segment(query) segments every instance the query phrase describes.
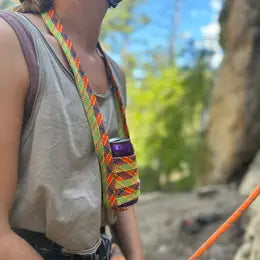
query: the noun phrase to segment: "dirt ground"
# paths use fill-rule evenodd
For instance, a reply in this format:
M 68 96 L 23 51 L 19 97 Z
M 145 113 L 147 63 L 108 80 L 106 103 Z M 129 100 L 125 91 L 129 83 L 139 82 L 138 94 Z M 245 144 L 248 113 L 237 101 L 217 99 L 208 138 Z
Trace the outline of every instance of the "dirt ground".
M 216 187 L 217 193 L 213 196 L 199 197 L 197 192 L 187 193 L 173 193 L 169 194 L 159 193 L 143 194 L 137 207 L 139 223 L 145 252 L 146 260 L 187 260 L 192 254 L 230 215 L 240 204 L 244 198 L 240 196 L 234 188 L 223 186 Z M 243 217 L 235 224 L 231 228 L 228 232 L 223 235 L 220 239 L 200 260 L 232 260 L 235 253 L 242 241 L 243 234 L 242 221 L 246 221 L 246 217 Z M 183 219 L 196 219 L 197 216 L 211 216 L 218 213 L 218 220 L 214 220 L 210 223 L 197 227 L 197 233 L 192 234 L 184 230 L 182 226 Z

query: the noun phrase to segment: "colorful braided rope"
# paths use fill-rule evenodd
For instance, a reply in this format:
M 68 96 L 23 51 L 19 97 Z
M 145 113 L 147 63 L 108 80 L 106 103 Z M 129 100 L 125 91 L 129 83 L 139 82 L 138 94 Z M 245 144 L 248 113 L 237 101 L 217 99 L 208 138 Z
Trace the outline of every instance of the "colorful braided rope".
M 53 8 L 52 7 L 49 11 L 41 14 L 44 22 L 49 30 L 57 40 L 64 52 L 74 75 L 75 80 L 77 87 L 86 115 L 92 134 L 96 153 L 99 161 L 102 181 L 103 197 L 103 202 L 106 207 L 111 209 L 118 210 L 117 200 L 121 204 L 120 202 L 127 202 L 132 197 L 136 198 L 139 194 L 138 187 L 129 187 L 129 193 L 125 194 L 121 192 L 121 195 L 115 188 L 115 183 L 117 176 L 113 170 L 114 164 L 112 153 L 109 141 L 109 137 L 105 129 L 102 115 L 95 95 L 89 86 L 87 77 L 81 68 L 80 61 L 78 57 L 71 41 L 64 31 L 63 26 L 57 17 Z M 120 135 L 127 137 L 129 137 L 128 127 L 126 122 L 125 111 L 122 100 L 121 95 L 111 69 L 111 65 L 107 59 L 105 59 L 112 77 L 112 87 L 117 115 Z M 100 46 L 100 50 L 104 55 L 104 52 Z M 123 197 L 119 199 L 120 196 Z

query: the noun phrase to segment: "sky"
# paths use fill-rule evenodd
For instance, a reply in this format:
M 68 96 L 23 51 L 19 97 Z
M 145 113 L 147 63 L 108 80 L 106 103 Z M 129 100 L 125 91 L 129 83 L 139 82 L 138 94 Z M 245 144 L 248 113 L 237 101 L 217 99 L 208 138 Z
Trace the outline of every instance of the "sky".
M 222 60 L 223 54 L 218 42 L 218 40 L 220 29 L 218 22 L 219 13 L 222 7 L 223 0 L 181 0 L 180 17 L 179 25 L 177 29 L 177 34 L 176 51 L 180 50 L 189 40 L 193 40 L 197 48 L 206 48 L 214 52 L 211 62 L 212 67 L 217 68 Z M 168 48 L 170 36 L 173 26 L 173 15 L 175 3 L 175 0 L 145 0 L 145 2 L 139 5 L 134 12 L 144 14 L 151 19 L 151 23 L 138 30 L 131 35 L 127 50 L 141 56 L 145 52 L 151 49 L 164 48 Z M 120 61 L 116 55 L 113 57 L 120 62 Z M 125 1 L 132 1 L 130 0 L 122 0 Z
M 182 0 L 180 12 L 180 21 L 177 30 L 177 39 L 176 48 L 180 49 L 184 43 L 191 39 L 193 39 L 197 48 L 206 48 L 215 52 L 211 62 L 213 67 L 218 67 L 222 59 L 222 51 L 218 43 L 218 37 L 220 29 L 218 21 L 219 13 L 222 6 L 223 0 Z M 143 28 L 137 31 L 132 35 L 129 46 L 130 50 L 135 53 L 141 53 L 148 49 L 155 49 L 159 47 L 167 48 L 169 44 L 170 33 L 173 27 L 173 13 L 175 2 L 175 0 L 146 0 L 146 2 L 137 8 L 135 12 L 143 13 L 151 18 L 151 23 Z

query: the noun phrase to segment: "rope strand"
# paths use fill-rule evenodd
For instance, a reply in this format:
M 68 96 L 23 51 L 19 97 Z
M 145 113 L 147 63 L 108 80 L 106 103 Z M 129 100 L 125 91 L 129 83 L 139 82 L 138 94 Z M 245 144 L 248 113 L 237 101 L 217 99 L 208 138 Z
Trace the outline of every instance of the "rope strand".
M 198 260 L 200 256 L 201 256 L 218 240 L 224 232 L 225 233 L 231 226 L 231 225 L 235 223 L 238 219 L 244 212 L 245 210 L 249 208 L 249 207 L 259 195 L 260 193 L 260 185 L 258 185 L 258 186 L 250 195 L 241 205 L 227 220 L 209 239 L 188 259 L 191 260 Z

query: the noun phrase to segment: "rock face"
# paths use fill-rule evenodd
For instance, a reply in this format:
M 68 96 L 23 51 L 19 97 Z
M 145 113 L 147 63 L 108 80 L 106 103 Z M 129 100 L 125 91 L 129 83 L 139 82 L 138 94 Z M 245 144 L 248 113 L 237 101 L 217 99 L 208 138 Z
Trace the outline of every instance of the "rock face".
M 249 169 L 240 186 L 239 190 L 241 194 L 247 196 L 255 189 L 258 184 L 260 184 L 260 151 L 259 151 L 255 159 Z M 256 213 L 260 212 L 260 205 L 259 203 L 259 207 L 256 207 L 257 203 L 255 202 L 251 208 L 251 212 L 253 210 L 257 210 L 255 213 Z M 260 203 L 260 200 L 258 198 L 257 202 Z
M 235 179 L 241 179 L 260 146 L 260 0 L 227 0 L 220 19 L 222 29 L 221 38 L 221 43 L 225 52 L 225 56 L 218 75 L 213 95 L 210 113 L 210 120 L 207 139 L 210 152 L 210 168 L 208 176 L 208 181 L 217 182 L 226 182 Z
M 246 223 L 245 230 L 246 228 L 246 233 L 244 239 L 243 244 L 238 251 L 234 259 L 235 260 L 260 260 L 260 198 L 258 198 L 252 205 L 249 209 L 247 213 L 249 217 L 249 223 Z M 254 190 L 256 186 L 260 184 L 260 152 L 259 152 L 254 162 L 250 168 L 248 173 L 242 183 L 240 189 L 240 193 L 245 194 L 243 195 L 248 195 Z

